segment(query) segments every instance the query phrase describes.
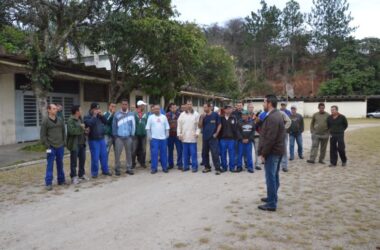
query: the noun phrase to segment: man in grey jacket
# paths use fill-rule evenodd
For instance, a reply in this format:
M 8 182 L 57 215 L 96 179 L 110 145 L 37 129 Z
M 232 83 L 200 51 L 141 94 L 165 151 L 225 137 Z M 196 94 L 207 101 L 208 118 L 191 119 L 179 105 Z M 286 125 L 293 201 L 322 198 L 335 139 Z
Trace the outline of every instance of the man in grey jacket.
M 133 137 L 135 134 L 136 125 L 135 124 L 135 114 L 128 109 L 129 105 L 126 99 L 122 101 L 121 110 L 117 112 L 114 116 L 112 126 L 112 132 L 115 139 L 115 174 L 120 177 L 120 157 L 123 149 L 125 149 L 127 166 L 126 167 L 126 174 L 133 175 L 134 173 L 132 169 L 132 159 L 133 141 Z

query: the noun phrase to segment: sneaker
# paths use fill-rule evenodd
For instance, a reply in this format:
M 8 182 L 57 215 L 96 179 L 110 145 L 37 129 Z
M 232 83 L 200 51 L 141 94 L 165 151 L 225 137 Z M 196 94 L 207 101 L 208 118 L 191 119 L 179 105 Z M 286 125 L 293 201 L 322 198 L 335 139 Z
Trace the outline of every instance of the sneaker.
M 52 185 L 47 185 L 46 188 L 47 191 L 51 191 L 53 189 Z
M 286 168 L 282 168 L 283 173 L 284 172 L 288 172 L 288 169 Z
M 221 173 L 221 171 L 220 170 L 216 170 L 215 173 L 215 175 L 220 175 Z
M 64 182 L 59 182 L 58 184 L 59 186 L 66 185 L 67 185 L 66 181 L 62 181 Z
M 333 164 L 329 164 L 329 167 L 335 167 L 337 166 Z
M 202 172 L 202 173 L 206 173 L 211 172 L 211 169 L 209 168 L 205 168 Z
M 307 164 L 308 163 L 314 164 L 316 162 L 312 160 L 307 160 Z
M 111 176 L 113 175 L 109 172 L 105 173 L 102 173 L 102 175 L 107 176 Z
M 72 178 L 72 184 L 77 185 L 80 183 L 79 178 L 76 176 Z
M 248 169 L 249 174 L 250 173 L 254 173 L 254 170 L 252 169 Z
M 196 169 L 192 170 L 192 173 L 197 173 L 198 171 L 199 170 Z
M 151 174 L 156 174 L 157 172 L 157 170 L 153 170 L 152 169 Z
M 166 169 L 167 170 L 163 170 L 164 173 L 168 173 L 170 171 Z
M 191 169 L 187 168 L 183 168 L 182 171 L 185 172 L 189 171 Z
M 80 180 L 89 181 L 89 179 L 86 175 L 82 175 L 84 176 L 79 177 Z
M 168 169 L 173 169 L 175 167 L 173 166 L 169 166 Z
M 116 171 L 115 174 L 116 176 L 120 176 L 121 175 L 120 171 Z
M 293 161 L 295 159 L 293 158 L 289 158 L 289 161 Z
M 95 179 L 99 177 L 96 175 L 94 175 L 90 178 Z
M 146 164 L 142 164 L 141 167 L 143 168 L 147 168 Z
M 348 164 L 345 162 L 343 162 L 342 165 L 344 167 Z
M 321 164 L 325 164 L 326 163 L 322 160 L 319 160 L 320 165 Z
M 304 157 L 303 156 L 299 156 L 300 159 L 304 159 Z
M 256 166 L 255 169 L 257 170 L 261 170 L 263 169 L 259 166 Z
M 178 166 L 178 170 L 183 170 L 183 166 Z

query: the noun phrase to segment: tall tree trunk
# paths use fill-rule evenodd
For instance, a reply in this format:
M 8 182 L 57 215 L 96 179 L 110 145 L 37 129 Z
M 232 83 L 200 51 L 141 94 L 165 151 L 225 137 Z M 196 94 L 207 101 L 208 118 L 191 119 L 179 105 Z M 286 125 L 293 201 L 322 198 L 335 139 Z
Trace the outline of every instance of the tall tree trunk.
M 43 87 L 39 85 L 41 84 L 33 84 L 34 88 L 34 93 L 36 98 L 38 110 L 39 110 L 42 120 L 47 117 L 47 91 L 42 88 Z

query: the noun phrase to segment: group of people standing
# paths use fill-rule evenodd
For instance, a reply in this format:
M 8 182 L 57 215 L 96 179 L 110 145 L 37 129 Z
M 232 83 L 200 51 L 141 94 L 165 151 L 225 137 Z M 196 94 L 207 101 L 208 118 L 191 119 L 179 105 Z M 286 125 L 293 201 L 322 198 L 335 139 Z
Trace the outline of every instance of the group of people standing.
M 150 145 L 150 169 L 152 174 L 157 173 L 159 162 L 165 174 L 176 166 L 179 170 L 197 172 L 200 164 L 204 166 L 203 173 L 212 172 L 210 157 L 215 170 L 215 174 L 219 175 L 224 172 L 241 172 L 245 167 L 249 173 L 262 169 L 260 165 L 264 163 L 267 188 L 267 197 L 261 200 L 266 203 L 258 208 L 275 212 L 277 205 L 277 191 L 279 187 L 279 172 L 282 167 L 283 172 L 288 172 L 288 160 L 294 160 L 294 143 L 298 144 L 298 157 L 303 160 L 302 134 L 304 130 L 303 117 L 297 113 L 297 106 L 292 106 L 290 111 L 286 109 L 286 103 L 281 103 L 281 108 L 277 109 L 277 97 L 269 94 L 264 100 L 264 111 L 255 113 L 253 103 L 248 103 L 248 110 L 243 110 L 243 102 L 238 102 L 235 108 L 227 104 L 222 110 L 209 103 L 204 103 L 202 115 L 193 109 L 192 102 L 188 101 L 178 109 L 174 103 L 170 103 L 166 112 L 158 105 L 152 105 L 149 112 L 145 111 L 147 104 L 141 100 L 137 102 L 136 111 L 131 111 L 128 100 L 122 100 L 120 110 L 116 111 L 116 103 L 110 103 L 107 112 L 103 113 L 98 103 L 92 103 L 89 112 L 82 117 L 82 111 L 79 105 L 72 106 L 72 115 L 68 120 L 66 129 L 63 119 L 58 116 L 58 107 L 53 104 L 48 104 L 48 116 L 43 120 L 41 128 L 41 140 L 47 149 L 47 163 L 45 183 L 48 190 L 52 190 L 53 172 L 53 165 L 56 160 L 58 185 L 66 184 L 63 163 L 64 145 L 70 152 L 70 176 L 73 184 L 77 184 L 82 180 L 88 180 L 85 174 L 86 146 L 88 144 L 91 156 L 91 178 L 98 178 L 100 162 L 102 176 L 111 176 L 108 159 L 112 146 L 115 160 L 114 175 L 121 176 L 121 153 L 125 151 L 126 160 L 125 173 L 133 176 L 137 161 L 142 168 L 146 168 L 146 145 Z M 337 112 L 338 106 L 332 106 L 332 116 L 324 112 L 324 103 L 319 103 L 319 112 L 314 114 L 311 122 L 312 146 L 309 163 L 315 162 L 319 144 L 321 144 L 319 163 L 323 163 L 328 139 L 330 133 L 331 157 L 331 166 L 336 166 L 338 151 L 344 166 L 347 161 L 344 150 L 344 131 L 347 127 L 347 119 Z M 198 137 L 202 139 L 202 162 L 198 164 Z M 174 159 L 174 148 L 178 156 Z M 287 148 L 289 140 L 289 157 Z

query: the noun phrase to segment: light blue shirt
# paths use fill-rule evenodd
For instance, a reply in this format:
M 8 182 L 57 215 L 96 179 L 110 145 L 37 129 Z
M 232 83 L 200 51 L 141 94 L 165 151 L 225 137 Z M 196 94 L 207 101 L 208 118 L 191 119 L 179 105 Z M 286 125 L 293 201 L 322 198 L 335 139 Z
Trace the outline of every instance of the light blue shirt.
M 158 116 L 154 114 L 150 115 L 147 121 L 146 129 L 153 139 L 156 139 L 163 140 L 167 138 L 168 132 L 170 128 L 169 125 L 167 118 L 165 115 L 161 114 Z

